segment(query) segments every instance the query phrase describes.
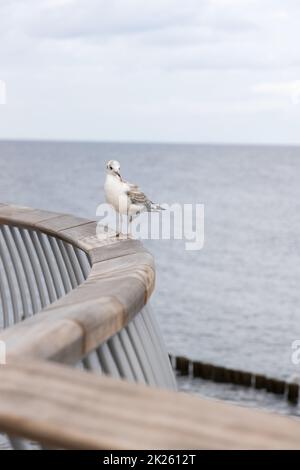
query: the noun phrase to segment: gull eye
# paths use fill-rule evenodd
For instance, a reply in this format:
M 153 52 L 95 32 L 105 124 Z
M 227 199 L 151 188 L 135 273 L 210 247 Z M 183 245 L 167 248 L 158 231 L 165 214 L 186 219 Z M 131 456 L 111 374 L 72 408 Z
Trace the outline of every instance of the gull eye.
M 112 170 L 113 169 L 112 166 L 109 166 L 109 169 Z

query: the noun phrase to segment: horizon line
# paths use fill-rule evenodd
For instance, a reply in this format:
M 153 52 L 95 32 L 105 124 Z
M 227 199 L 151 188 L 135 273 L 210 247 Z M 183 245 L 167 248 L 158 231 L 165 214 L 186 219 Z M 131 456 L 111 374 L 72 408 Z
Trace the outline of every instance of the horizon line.
M 41 143 L 51 143 L 90 144 L 114 144 L 121 145 L 119 144 L 132 145 L 171 145 L 212 146 L 236 146 L 271 147 L 300 147 L 300 143 L 270 142 L 260 142 L 256 143 L 252 142 L 243 142 L 201 141 L 161 141 L 157 140 L 153 141 L 145 140 L 113 140 L 75 139 L 74 140 L 66 138 L 62 139 L 58 138 L 21 138 L 0 138 L 0 143 Z

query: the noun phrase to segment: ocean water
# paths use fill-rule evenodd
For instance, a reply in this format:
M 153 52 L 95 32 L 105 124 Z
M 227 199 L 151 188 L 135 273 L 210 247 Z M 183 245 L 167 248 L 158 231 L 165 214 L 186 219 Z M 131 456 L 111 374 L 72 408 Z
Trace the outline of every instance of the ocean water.
M 104 164 L 107 159 L 120 160 L 125 179 L 138 183 L 151 199 L 163 203 L 205 203 L 205 242 L 202 251 L 186 251 L 184 241 L 152 240 L 145 243 L 155 256 L 157 268 L 157 288 L 152 300 L 168 349 L 171 353 L 230 367 L 252 371 L 286 379 L 295 374 L 300 375 L 300 366 L 292 364 L 292 342 L 300 337 L 300 147 L 186 145 L 92 143 L 0 142 L 0 201 L 86 216 L 95 218 L 96 206 L 104 201 L 103 184 L 105 176 Z M 298 415 L 299 407 L 290 407 L 282 400 L 265 393 L 242 390 L 237 387 L 180 379 L 180 388 L 206 395 Z

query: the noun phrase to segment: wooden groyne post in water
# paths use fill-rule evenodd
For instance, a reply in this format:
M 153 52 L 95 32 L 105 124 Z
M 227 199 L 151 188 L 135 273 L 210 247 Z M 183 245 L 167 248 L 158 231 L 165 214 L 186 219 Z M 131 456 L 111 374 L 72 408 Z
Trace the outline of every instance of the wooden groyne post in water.
M 182 356 L 174 356 L 169 354 L 170 361 L 175 370 L 181 375 L 186 376 L 190 375 L 195 378 L 201 378 L 205 380 L 210 380 L 219 383 L 229 383 L 245 387 L 253 387 L 258 390 L 263 390 L 277 395 L 281 395 L 287 399 L 289 403 L 296 405 L 299 399 L 299 384 L 295 383 L 291 383 L 286 381 L 272 378 L 260 374 L 256 374 L 248 371 L 243 371 L 198 361 L 194 361 Z

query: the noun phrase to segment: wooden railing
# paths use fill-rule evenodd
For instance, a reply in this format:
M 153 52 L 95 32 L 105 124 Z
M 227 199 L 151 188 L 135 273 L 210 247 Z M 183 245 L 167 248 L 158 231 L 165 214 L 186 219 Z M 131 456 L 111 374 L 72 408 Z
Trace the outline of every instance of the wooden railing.
M 39 233 L 58 240 L 57 247 L 65 248 L 68 257 L 68 264 L 65 260 L 65 269 L 75 278 L 71 286 L 74 290 L 65 295 L 68 292 L 55 293 L 50 300 L 51 305 L 43 309 L 43 315 L 34 316 L 5 331 L 0 338 L 6 342 L 8 358 L 11 354 L 27 354 L 46 359 L 62 360 L 74 363 L 125 326 L 145 305 L 153 290 L 155 274 L 152 257 L 138 242 L 132 240 L 118 241 L 114 236 L 108 237 L 107 233 L 96 235 L 96 223 L 76 217 L 2 205 L 0 209 L 0 223 L 7 226 L 13 226 L 17 230 L 33 232 L 37 242 Z M 50 258 L 55 264 L 55 256 L 49 252 L 49 242 L 43 254 L 46 266 L 45 270 L 40 262 L 40 269 L 47 289 L 57 281 L 58 276 L 55 272 L 48 274 L 49 280 L 45 275 L 51 268 Z M 34 301 L 36 294 L 32 285 L 39 277 L 33 273 L 27 275 L 27 289 Z M 23 263 L 24 272 L 30 270 L 34 257 L 27 257 Z M 78 260 L 74 248 L 78 250 L 80 255 L 86 254 L 91 267 L 84 260 Z M 37 243 L 31 247 L 37 251 Z
M 126 238 L 117 239 L 114 232 L 107 232 L 93 221 L 66 215 L 0 204 L 0 273 L 3 328 L 0 339 L 6 346 L 6 365 L 0 366 L 0 431 L 7 433 L 14 448 L 31 448 L 31 439 L 46 447 L 115 449 L 156 448 L 300 448 L 300 423 L 287 418 L 260 413 L 177 393 L 173 374 L 155 318 L 149 308 L 148 301 L 154 288 L 155 274 L 153 259 L 140 242 Z M 76 370 L 68 365 L 91 371 Z

